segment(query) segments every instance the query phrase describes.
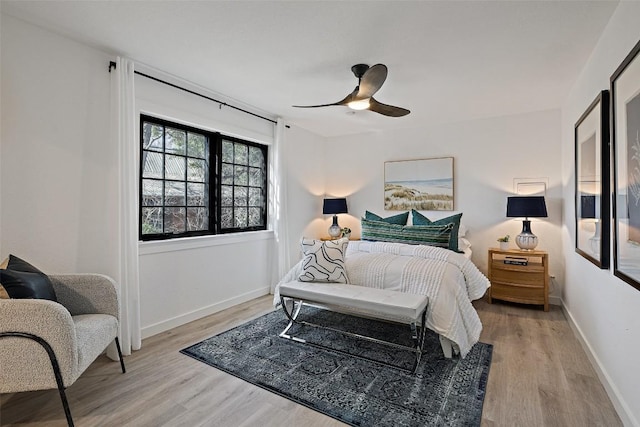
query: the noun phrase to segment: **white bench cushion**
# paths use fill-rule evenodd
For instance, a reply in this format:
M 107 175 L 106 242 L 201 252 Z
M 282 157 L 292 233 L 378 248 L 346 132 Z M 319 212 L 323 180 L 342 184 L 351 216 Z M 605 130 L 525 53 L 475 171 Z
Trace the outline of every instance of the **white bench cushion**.
M 295 298 L 327 305 L 335 305 L 355 309 L 366 313 L 380 315 L 391 318 L 408 320 L 412 322 L 417 322 L 428 303 L 428 296 L 412 294 L 391 290 L 371 288 L 354 285 L 331 283 L 309 283 L 295 281 L 279 285 L 280 296 Z

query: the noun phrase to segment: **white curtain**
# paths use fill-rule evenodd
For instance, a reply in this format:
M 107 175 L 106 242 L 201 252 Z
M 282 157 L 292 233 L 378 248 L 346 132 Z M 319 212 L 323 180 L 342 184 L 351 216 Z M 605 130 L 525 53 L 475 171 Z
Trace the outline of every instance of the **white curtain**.
M 274 253 L 277 258 L 274 263 L 274 272 L 271 287 L 272 294 L 278 281 L 290 270 L 290 252 L 287 221 L 287 186 L 286 143 L 286 129 L 283 119 L 278 118 L 275 131 L 274 143 L 272 153 L 272 174 L 273 178 L 272 193 L 272 215 L 271 220 L 275 238 L 275 248 Z
M 119 242 L 119 250 L 118 271 L 116 280 L 120 287 L 120 341 L 123 355 L 130 355 L 132 350 L 140 350 L 141 342 L 138 253 L 138 176 L 137 172 L 138 156 L 138 148 L 136 140 L 136 125 L 134 87 L 134 64 L 131 60 L 118 57 L 116 61 L 116 68 L 111 71 L 112 118 L 111 123 L 114 144 L 118 151 L 118 188 L 119 194 L 118 213 L 119 233 L 117 237 Z M 109 356 L 113 358 L 117 355 L 110 349 Z

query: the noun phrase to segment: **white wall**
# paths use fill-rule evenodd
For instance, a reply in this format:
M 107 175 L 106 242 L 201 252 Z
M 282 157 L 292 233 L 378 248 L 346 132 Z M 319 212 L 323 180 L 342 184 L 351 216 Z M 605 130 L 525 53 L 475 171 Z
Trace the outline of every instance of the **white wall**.
M 140 291 L 142 336 L 146 337 L 268 293 L 270 288 L 272 271 L 273 232 L 265 231 L 140 243 Z M 220 108 L 218 104 L 136 74 L 135 83 L 137 118 L 142 113 L 229 135 L 251 140 L 263 144 L 272 145 L 274 137 L 274 124 L 269 122 L 226 107 Z M 220 100 L 227 101 L 223 97 L 145 67 L 137 67 L 143 72 Z
M 47 272 L 96 272 L 116 276 L 118 271 L 117 224 L 117 151 L 110 138 L 110 75 L 106 69 L 114 56 L 2 14 L 1 31 L 1 97 L 2 111 L 0 157 L 0 245 L 2 258 L 11 253 L 25 258 Z M 143 337 L 267 293 L 272 280 L 273 232 L 265 231 L 221 236 L 210 236 L 173 242 L 145 242 L 140 247 L 140 294 Z M 274 139 L 272 124 L 152 82 L 136 76 L 136 104 L 138 111 L 180 121 L 271 145 Z M 293 243 L 292 262 L 297 260 L 297 241 L 317 217 L 317 195 L 323 192 L 322 139 L 293 126 L 288 132 L 290 145 L 287 159 L 307 158 L 314 159 L 306 168 L 294 161 L 290 169 L 289 193 L 294 209 L 290 215 L 290 236 Z
M 117 249 L 114 237 L 117 233 L 117 215 L 114 210 L 117 192 L 116 167 L 116 149 L 111 144 L 109 132 L 110 102 L 110 79 L 107 70 L 109 55 L 2 14 L 1 29 L 2 126 L 1 143 L 1 207 L 0 238 L 3 257 L 11 253 L 25 258 L 47 272 L 98 272 L 113 275 L 117 272 Z
M 621 2 L 611 19 L 580 76 L 567 99 L 562 110 L 562 158 L 564 206 L 565 214 L 563 232 L 563 242 L 566 265 L 566 280 L 563 298 L 567 313 L 578 331 L 588 352 L 599 371 L 604 384 L 625 425 L 640 425 L 640 370 L 638 366 L 637 356 L 640 352 L 640 292 L 612 275 L 612 270 L 601 270 L 574 252 L 575 231 L 573 198 L 574 194 L 574 141 L 573 136 L 574 124 L 600 91 L 609 88 L 609 78 L 640 38 L 640 2 Z
M 441 157 L 454 157 L 454 170 L 455 212 L 463 212 L 462 222 L 470 229 L 467 236 L 473 246 L 473 262 L 486 272 L 488 247 L 497 247 L 496 239 L 504 234 L 518 235 L 522 228 L 522 221 L 509 220 L 505 217 L 507 196 L 513 194 L 514 178 L 548 178 L 549 184 L 546 195 L 549 218 L 531 223 L 533 231 L 540 239 L 539 248 L 549 251 L 551 271 L 557 277 L 552 290 L 552 296 L 560 296 L 558 283 L 562 283 L 563 267 L 560 230 L 561 219 L 560 112 L 555 110 L 419 128 L 363 134 L 329 139 L 326 157 L 326 192 L 348 197 L 349 215 L 340 215 L 340 225 L 352 227 L 354 238 L 360 235 L 359 219 L 367 209 L 386 217 L 400 212 L 384 211 L 383 191 L 384 161 Z M 422 212 L 435 219 L 450 215 L 454 212 Z

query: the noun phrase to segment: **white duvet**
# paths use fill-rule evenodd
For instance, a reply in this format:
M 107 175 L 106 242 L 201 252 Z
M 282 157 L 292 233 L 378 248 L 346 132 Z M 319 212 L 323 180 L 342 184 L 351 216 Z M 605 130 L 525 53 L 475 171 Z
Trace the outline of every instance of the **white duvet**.
M 350 284 L 427 295 L 429 299 L 426 321 L 426 326 L 452 342 L 455 350 L 464 358 L 478 340 L 482 327 L 479 316 L 470 302 L 483 296 L 490 285 L 488 280 L 469 259 L 462 255 L 449 250 L 428 246 L 395 243 L 360 241 L 351 241 L 348 246 L 345 260 L 347 273 Z M 279 284 L 297 281 L 302 271 L 301 261 L 284 276 Z M 274 304 L 279 304 L 278 286 L 275 287 Z

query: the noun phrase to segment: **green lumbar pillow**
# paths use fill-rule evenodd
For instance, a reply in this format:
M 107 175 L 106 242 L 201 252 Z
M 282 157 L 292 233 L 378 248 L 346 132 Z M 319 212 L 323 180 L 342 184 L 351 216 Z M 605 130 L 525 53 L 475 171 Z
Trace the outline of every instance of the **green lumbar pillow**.
M 426 217 L 416 210 L 412 209 L 412 221 L 413 225 L 443 225 L 453 223 L 453 228 L 451 233 L 449 245 L 449 249 L 457 252 L 461 252 L 458 247 L 458 237 L 461 218 L 463 214 L 461 213 L 457 214 L 444 218 L 433 221 Z

